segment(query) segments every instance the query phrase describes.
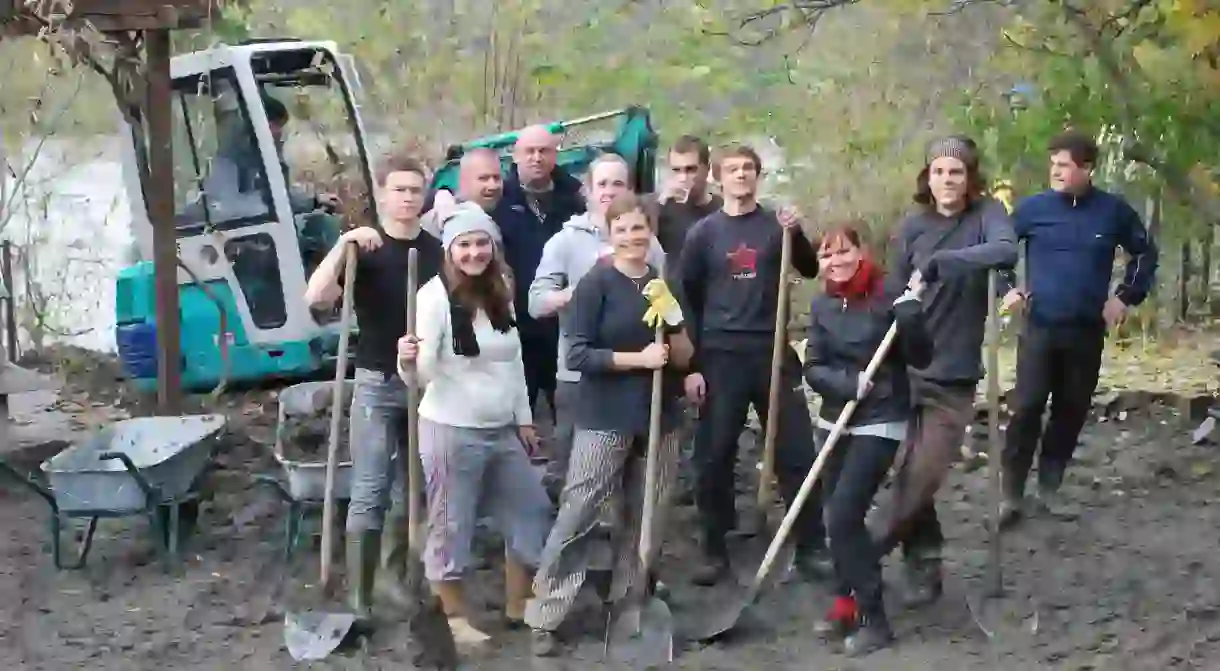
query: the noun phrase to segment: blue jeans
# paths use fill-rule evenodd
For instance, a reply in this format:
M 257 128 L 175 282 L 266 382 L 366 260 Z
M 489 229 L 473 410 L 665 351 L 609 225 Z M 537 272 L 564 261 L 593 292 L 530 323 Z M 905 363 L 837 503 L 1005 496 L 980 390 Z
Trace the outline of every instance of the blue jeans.
M 403 492 L 398 455 L 399 447 L 406 439 L 407 387 L 398 375 L 357 368 L 355 378 L 349 432 L 349 440 L 352 463 L 351 495 L 345 529 L 350 533 L 381 530 L 391 505 L 402 506 Z

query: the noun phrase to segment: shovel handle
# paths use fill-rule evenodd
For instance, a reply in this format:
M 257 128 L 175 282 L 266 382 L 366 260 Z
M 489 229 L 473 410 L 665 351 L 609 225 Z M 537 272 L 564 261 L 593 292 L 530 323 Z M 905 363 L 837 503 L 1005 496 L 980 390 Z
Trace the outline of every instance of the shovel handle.
M 408 544 L 413 551 L 418 551 L 420 547 L 419 531 L 421 527 L 420 495 L 422 476 L 419 451 L 418 416 L 418 407 L 420 400 L 419 380 L 416 365 L 412 361 L 406 381 L 407 391 L 407 430 L 407 450 L 405 464 L 407 488 L 406 495 L 407 500 Z M 412 334 L 416 331 L 418 278 L 418 253 L 414 247 L 408 250 L 408 260 L 406 300 L 406 331 Z
M 333 554 L 332 540 L 335 511 L 334 493 L 339 435 L 341 429 L 343 393 L 347 375 L 348 359 L 353 303 L 353 291 L 358 260 L 357 245 L 349 242 L 344 251 L 344 279 L 337 360 L 332 395 L 331 410 L 324 491 L 320 583 L 324 588 L 329 587 Z
M 775 536 L 770 544 L 754 579 L 752 590 L 756 593 L 770 571 L 775 560 L 804 504 L 809 496 L 825 464 L 846 428 L 847 424 L 858 405 L 858 401 L 853 399 L 846 404 L 793 501 L 786 513 Z M 897 335 L 898 325 L 896 321 L 890 326 L 881 343 L 863 373 L 865 381 L 871 381 L 891 348 Z
M 988 273 L 988 309 L 986 327 L 986 365 L 988 413 L 988 454 L 991 474 L 992 502 L 989 547 L 988 587 L 993 596 L 1002 592 L 1002 546 L 998 515 L 1003 496 L 1002 470 L 1001 466 L 1002 450 L 1000 434 L 1000 398 L 999 363 L 1000 332 L 999 315 L 997 310 L 998 272 L 991 269 Z
M 788 296 L 793 238 L 790 229 L 784 227 L 782 231 L 782 239 L 776 319 L 773 336 L 773 344 L 768 393 L 768 410 L 764 428 L 763 458 L 757 497 L 757 509 L 764 512 L 773 500 L 775 448 L 778 435 L 779 415 L 780 374 L 787 345 Z
M 663 368 L 653 370 L 651 392 L 648 440 L 646 459 L 645 481 L 640 544 L 639 549 L 641 565 L 642 580 L 647 580 L 647 573 L 650 568 L 652 556 L 653 530 L 657 499 L 657 486 L 659 477 L 659 451 L 661 440 L 661 423 L 663 396 Z M 664 344 L 663 322 L 659 322 L 655 330 L 655 343 Z

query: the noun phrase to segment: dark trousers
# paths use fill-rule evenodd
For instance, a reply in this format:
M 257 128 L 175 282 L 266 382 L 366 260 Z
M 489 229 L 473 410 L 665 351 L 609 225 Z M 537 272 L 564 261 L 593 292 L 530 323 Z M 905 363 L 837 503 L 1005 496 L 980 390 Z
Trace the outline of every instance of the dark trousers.
M 539 397 L 544 394 L 552 413 L 552 421 L 559 421 L 555 414 L 555 398 L 558 346 L 557 336 L 552 338 L 549 334 L 531 334 L 521 336 L 522 352 L 522 359 L 531 409 L 537 414 Z
M 725 552 L 725 536 L 736 526 L 735 485 L 735 468 L 740 435 L 745 425 L 749 406 L 753 405 L 762 421 L 767 422 L 771 352 L 769 346 L 749 351 L 706 351 L 700 363 L 707 387 L 707 397 L 697 430 L 695 456 L 697 472 L 696 501 L 701 515 L 707 552 L 719 554 Z M 809 413 L 800 384 L 799 361 L 789 347 L 781 372 L 779 422 L 775 454 L 775 469 L 781 496 L 790 505 L 815 459 L 815 450 Z M 804 505 L 792 531 L 799 547 L 811 548 L 823 545 L 825 540 L 819 489 L 815 489 Z
M 976 385 L 972 383 L 948 384 L 919 381 L 913 387 L 916 405 L 906 438 L 901 447 L 889 525 L 880 547 L 881 555 L 886 555 L 900 543 L 907 558 L 936 556 L 945 542 L 935 505 L 935 495 L 958 459 L 965 432 L 973 416 L 973 405 Z
M 893 462 L 899 447 L 899 441 L 875 436 L 849 434 L 842 437 L 825 464 L 822 477 L 824 502 L 831 552 L 836 578 L 836 596 L 848 597 L 854 594 L 862 610 L 867 614 L 875 614 L 882 609 L 882 573 L 878 549 L 865 523 L 867 513 Z M 819 443 L 824 445 L 829 432 L 819 431 Z
M 1003 461 L 1006 476 L 1005 481 L 1011 495 L 1021 496 L 1040 441 L 1039 480 L 1044 485 L 1055 488 L 1073 455 L 1082 429 L 1086 421 L 1098 380 L 1106 330 L 1101 326 L 1049 328 L 1032 324 L 1027 325 L 1019 341 L 1014 401 L 1009 404 L 1013 414 L 1008 426 Z M 1049 420 L 1043 428 L 1043 415 L 1049 397 L 1051 407 Z

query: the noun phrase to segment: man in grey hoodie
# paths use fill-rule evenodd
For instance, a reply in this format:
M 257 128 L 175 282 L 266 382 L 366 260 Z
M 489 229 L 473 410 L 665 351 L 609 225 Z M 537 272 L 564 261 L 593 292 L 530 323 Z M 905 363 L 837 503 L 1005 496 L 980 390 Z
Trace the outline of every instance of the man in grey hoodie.
M 593 161 L 586 175 L 585 192 L 588 203 L 588 212 L 570 218 L 561 230 L 546 243 L 534 279 L 529 288 L 529 314 L 537 318 L 559 315 L 559 337 L 555 400 L 556 427 L 554 436 L 548 447 L 548 460 L 545 484 L 553 499 L 557 501 L 565 480 L 574 429 L 571 410 L 580 373 L 566 369 L 565 361 L 569 345 L 568 312 L 566 308 L 578 281 L 604 256 L 610 253 L 603 221 L 604 212 L 616 196 L 630 188 L 630 173 L 627 161 L 615 154 L 604 154 Z M 655 235 L 648 262 L 659 269 L 666 257 Z

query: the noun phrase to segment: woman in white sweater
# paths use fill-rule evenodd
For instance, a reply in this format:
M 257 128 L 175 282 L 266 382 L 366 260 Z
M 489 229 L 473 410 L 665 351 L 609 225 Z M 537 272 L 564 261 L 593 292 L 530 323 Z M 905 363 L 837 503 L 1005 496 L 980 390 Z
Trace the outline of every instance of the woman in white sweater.
M 405 379 L 415 371 L 425 389 L 419 408 L 420 452 L 427 493 L 428 530 L 423 560 L 426 576 L 438 596 L 459 641 L 477 642 L 488 638 L 467 620 L 462 580 L 472 565 L 471 547 L 477 519 L 490 513 L 506 541 L 506 617 L 511 626 L 520 623 L 551 520 L 551 503 L 529 458 L 538 441 L 532 421 L 509 283 L 493 253 L 500 234 L 494 222 L 481 208 L 463 204 L 446 217 L 442 237 L 445 254 L 441 272 L 418 291 L 416 334 L 406 334 L 399 342 L 399 372 Z

